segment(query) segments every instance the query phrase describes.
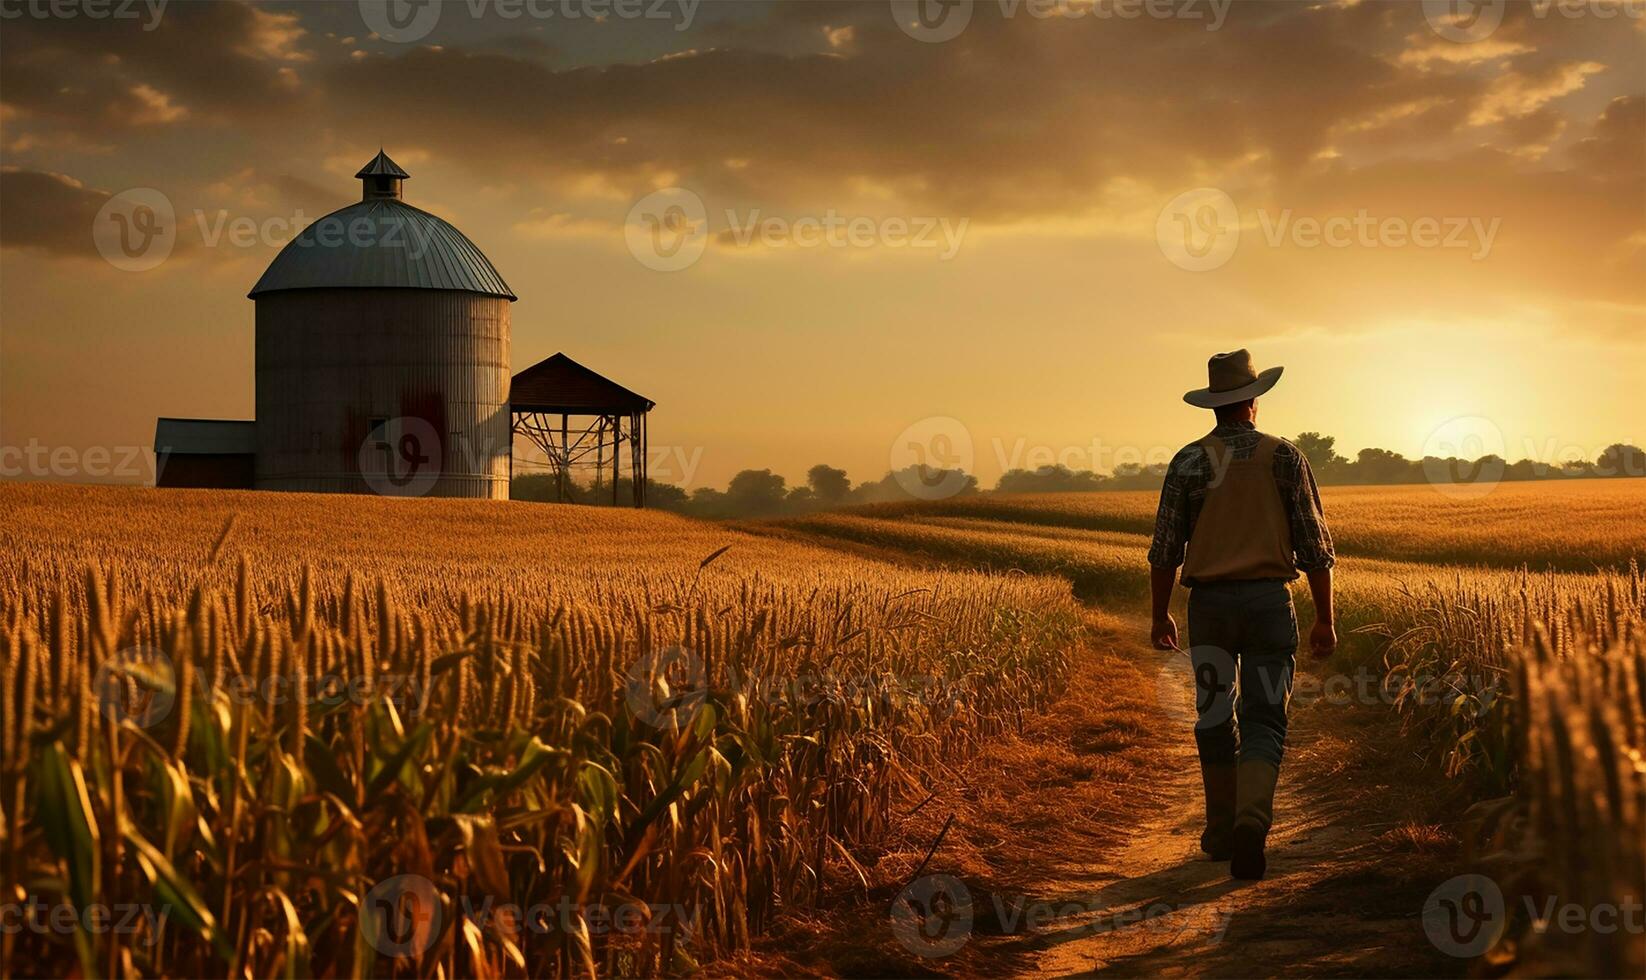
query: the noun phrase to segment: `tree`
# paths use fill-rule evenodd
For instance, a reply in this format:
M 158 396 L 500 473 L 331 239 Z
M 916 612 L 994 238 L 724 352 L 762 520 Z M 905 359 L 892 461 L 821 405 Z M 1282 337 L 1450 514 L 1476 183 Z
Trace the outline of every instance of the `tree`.
M 1646 453 L 1639 448 L 1630 444 L 1616 443 L 1607 447 L 1596 460 L 1595 473 L 1600 476 L 1616 476 L 1635 477 L 1646 476 Z
M 1339 465 L 1348 461 L 1335 451 L 1335 437 L 1323 435 L 1317 432 L 1310 431 L 1299 434 L 1293 442 L 1305 457 L 1313 470 L 1318 474 L 1328 472 Z
M 732 478 L 725 494 L 726 502 L 733 513 L 740 516 L 771 514 L 780 510 L 787 494 L 785 479 L 768 469 L 741 471 Z
M 1069 492 L 1081 492 L 1102 489 L 1106 481 L 1104 476 L 1088 470 L 1074 471 L 1060 464 L 1053 466 L 1043 466 L 1032 471 L 1019 468 L 1007 471 L 998 479 L 995 491 L 1002 493 Z
M 1369 483 L 1389 483 L 1404 482 L 1412 479 L 1413 464 L 1403 456 L 1380 448 L 1367 447 L 1361 450 L 1354 465 L 1358 477 L 1363 481 Z
M 826 506 L 843 502 L 851 490 L 850 480 L 845 470 L 818 463 L 807 472 L 807 484 L 816 500 Z

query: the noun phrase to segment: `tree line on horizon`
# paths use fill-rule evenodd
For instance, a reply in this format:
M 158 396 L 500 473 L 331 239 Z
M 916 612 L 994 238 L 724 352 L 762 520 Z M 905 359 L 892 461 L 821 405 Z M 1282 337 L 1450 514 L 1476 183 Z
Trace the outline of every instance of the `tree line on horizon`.
M 769 469 L 746 469 L 733 476 L 724 490 L 702 487 L 692 490 L 647 479 L 646 506 L 708 519 L 722 519 L 797 514 L 863 504 L 927 499 L 909 488 L 943 487 L 942 497 L 984 492 L 975 476 L 959 471 L 914 465 L 854 485 L 845 470 L 821 463 L 809 468 L 804 483 L 794 486 Z M 1336 452 L 1336 438 L 1306 431 L 1292 440 L 1306 458 L 1321 485 L 1502 482 L 1575 478 L 1646 477 L 1646 452 L 1631 444 L 1613 443 L 1595 459 L 1547 463 L 1525 458 L 1513 463 L 1493 454 L 1466 461 L 1457 457 L 1411 459 L 1382 448 L 1363 448 L 1352 460 Z M 1054 465 L 1032 469 L 1015 468 L 1002 474 L 991 492 L 1001 494 L 1159 490 L 1166 466 L 1126 463 L 1106 474 Z M 555 503 L 559 486 L 551 473 L 516 476 L 511 485 L 511 499 Z M 613 494 L 609 482 L 586 484 L 571 479 L 567 484 L 571 504 L 609 505 Z M 617 499 L 630 500 L 628 477 L 617 480 Z

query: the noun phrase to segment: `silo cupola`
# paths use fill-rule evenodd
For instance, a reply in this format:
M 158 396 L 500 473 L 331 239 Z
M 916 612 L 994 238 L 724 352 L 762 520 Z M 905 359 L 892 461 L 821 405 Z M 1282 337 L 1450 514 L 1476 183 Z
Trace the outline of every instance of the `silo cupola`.
M 355 175 L 363 184 L 362 201 L 368 201 L 382 199 L 402 200 L 402 182 L 410 176 L 380 149 L 379 153 Z

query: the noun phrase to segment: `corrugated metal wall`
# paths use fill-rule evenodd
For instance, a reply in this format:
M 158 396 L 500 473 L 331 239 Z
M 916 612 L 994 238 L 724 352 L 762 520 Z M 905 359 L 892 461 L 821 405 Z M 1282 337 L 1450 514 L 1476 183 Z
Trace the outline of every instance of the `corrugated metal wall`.
M 256 367 L 257 485 L 259 489 L 507 499 L 511 427 L 508 402 L 510 375 L 510 302 L 506 299 L 473 293 L 425 289 L 354 289 L 280 290 L 256 298 Z

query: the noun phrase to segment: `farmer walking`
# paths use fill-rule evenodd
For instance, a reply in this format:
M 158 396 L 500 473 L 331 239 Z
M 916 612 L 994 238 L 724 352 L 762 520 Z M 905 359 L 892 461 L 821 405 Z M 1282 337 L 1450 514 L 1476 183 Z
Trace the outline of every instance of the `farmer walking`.
M 1274 794 L 1287 733 L 1287 713 L 1299 636 L 1289 583 L 1306 573 L 1316 613 L 1309 644 L 1315 657 L 1330 657 L 1336 646 L 1332 593 L 1333 550 L 1312 472 L 1304 455 L 1294 445 L 1256 429 L 1257 398 L 1272 388 L 1284 370 L 1278 366 L 1256 373 L 1245 349 L 1211 357 L 1208 386 L 1184 394 L 1187 404 L 1215 411 L 1217 423 L 1209 435 L 1177 452 L 1164 479 L 1151 551 L 1152 641 L 1157 650 L 1179 650 L 1178 629 L 1168 609 L 1178 568 L 1189 594 L 1188 613 L 1189 654 L 1196 682 L 1196 738 L 1206 802 L 1201 848 L 1216 860 L 1229 860 L 1232 877 L 1253 880 L 1264 877 L 1266 837 L 1272 822 Z

